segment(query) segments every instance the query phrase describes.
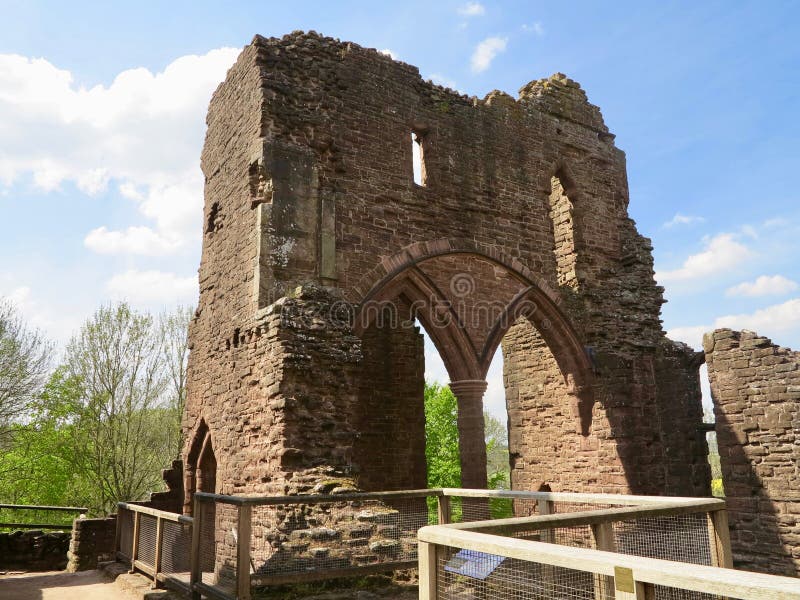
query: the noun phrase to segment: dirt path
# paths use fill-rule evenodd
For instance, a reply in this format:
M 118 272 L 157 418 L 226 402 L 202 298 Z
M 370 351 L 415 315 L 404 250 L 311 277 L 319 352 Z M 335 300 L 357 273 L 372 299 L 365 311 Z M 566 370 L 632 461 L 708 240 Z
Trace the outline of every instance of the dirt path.
M 129 600 L 128 596 L 124 593 L 99 571 L 88 571 L 77 573 L 52 572 L 18 575 L 0 576 L 0 599 L 5 600 Z

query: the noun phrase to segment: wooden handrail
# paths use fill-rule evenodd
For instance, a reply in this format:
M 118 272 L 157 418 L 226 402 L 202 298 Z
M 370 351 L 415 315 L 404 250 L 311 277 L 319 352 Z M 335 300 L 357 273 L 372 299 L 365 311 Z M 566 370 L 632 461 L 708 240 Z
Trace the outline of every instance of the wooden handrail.
M 90 509 L 83 507 L 48 506 L 40 505 L 26 505 L 4 504 L 0 504 L 0 509 L 23 510 L 54 511 L 58 511 L 76 513 L 86 513 Z
M 523 531 L 533 531 L 576 526 L 593 525 L 644 518 L 665 517 L 710 512 L 720 510 L 719 503 L 710 499 L 702 499 L 693 504 L 679 503 L 667 503 L 659 505 L 636 506 L 584 511 L 569 513 L 543 514 L 526 517 L 519 517 L 448 524 L 448 528 L 506 535 Z
M 560 492 L 539 492 L 508 490 L 490 490 L 474 489 L 442 488 L 440 491 L 447 496 L 543 500 L 557 502 L 565 502 L 589 504 L 608 504 L 624 506 L 639 505 L 690 504 L 701 502 L 715 502 L 721 509 L 725 508 L 725 501 L 721 499 L 702 497 L 643 496 L 639 495 L 607 494 Z
M 296 495 L 280 496 L 235 496 L 202 492 L 195 492 L 194 496 L 202 501 L 209 501 L 240 506 L 248 505 L 253 506 L 267 506 L 293 504 L 344 502 L 359 500 L 384 500 L 435 497 L 442 495 L 442 490 L 436 489 L 423 489 L 421 490 L 413 490 L 378 492 L 365 492 L 341 494 Z
M 152 508 L 131 503 L 119 502 L 117 505 L 118 509 L 122 509 L 155 517 L 168 521 L 189 524 L 193 523 L 193 517 Z
M 800 600 L 800 579 L 676 562 L 526 540 L 455 529 L 445 526 L 427 526 L 419 530 L 418 537 L 421 543 L 471 550 L 520 560 L 576 570 L 607 576 L 614 576 L 615 568 L 622 567 L 632 570 L 634 579 L 638 583 L 658 585 L 745 600 Z M 421 549 L 420 556 L 429 556 L 431 551 Z

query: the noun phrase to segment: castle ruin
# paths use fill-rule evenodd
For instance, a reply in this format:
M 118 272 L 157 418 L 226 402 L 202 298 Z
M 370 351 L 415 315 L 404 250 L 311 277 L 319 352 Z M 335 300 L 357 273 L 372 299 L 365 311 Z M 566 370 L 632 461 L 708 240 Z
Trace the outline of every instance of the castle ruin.
M 212 98 L 201 165 L 205 176 L 205 224 L 197 315 L 192 325 L 188 397 L 184 419 L 184 482 L 187 511 L 195 489 L 234 494 L 305 492 L 341 476 L 363 491 L 425 488 L 424 364 L 421 322 L 444 360 L 457 399 L 463 488 L 487 486 L 482 401 L 490 359 L 502 346 L 513 488 L 697 496 L 709 493 L 709 474 L 698 373 L 704 355 L 665 337 L 659 317 L 664 292 L 654 281 L 651 247 L 629 218 L 625 156 L 579 85 L 562 74 L 525 84 L 516 98 L 495 90 L 480 101 L 422 80 L 417 69 L 368 48 L 298 31 L 279 39 L 256 38 L 246 47 Z M 412 158 L 417 143 L 421 161 L 420 181 L 414 181 Z

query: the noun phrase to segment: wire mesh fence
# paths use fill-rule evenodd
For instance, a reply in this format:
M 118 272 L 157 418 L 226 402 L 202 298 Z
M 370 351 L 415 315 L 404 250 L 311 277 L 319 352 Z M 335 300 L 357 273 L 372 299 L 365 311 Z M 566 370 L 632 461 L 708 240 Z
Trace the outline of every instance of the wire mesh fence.
M 188 586 L 190 581 L 191 558 L 191 543 L 192 533 L 190 524 L 180 522 L 164 521 L 162 525 L 161 550 L 160 558 L 161 558 L 160 570 L 164 575 L 177 581 L 184 586 Z
M 581 499 L 572 494 L 479 494 L 465 490 L 429 490 L 367 494 L 246 498 L 197 493 L 194 519 L 123 503 L 119 509 L 118 555 L 138 560 L 133 564 L 160 582 L 172 582 L 217 598 L 248 598 L 250 585 L 294 583 L 417 566 L 419 529 L 442 520 L 463 523 L 500 518 L 563 515 L 547 526 L 548 520 L 518 518 L 506 523 L 477 525 L 478 530 L 502 530 L 506 536 L 581 549 L 603 549 L 625 554 L 703 565 L 713 565 L 718 549 L 711 540 L 707 515 L 702 501 L 688 510 L 682 507 L 672 516 L 652 516 L 651 509 L 603 497 Z M 613 577 L 583 571 L 478 553 L 474 556 L 465 555 L 456 547 L 437 554 L 440 598 L 560 599 L 613 597 Z M 706 594 L 655 586 L 656 600 L 703 600 L 713 597 Z M 626 505 L 627 511 L 606 511 L 598 522 L 598 510 Z
M 607 578 L 583 571 L 525 561 L 451 547 L 439 547 L 437 558 L 437 599 L 444 600 L 614 600 L 613 587 L 608 584 Z
M 133 542 L 134 512 L 124 508 L 119 508 L 117 517 L 118 537 L 118 546 L 116 550 L 118 554 L 129 562 L 132 556 Z
M 642 518 L 632 521 L 617 522 L 613 524 L 616 550 L 618 553 L 703 565 L 713 565 L 713 557 L 709 533 L 708 517 L 706 513 L 691 514 L 665 517 Z M 719 597 L 712 595 L 660 586 L 655 586 L 655 596 L 656 600 L 712 600 Z
M 140 518 L 138 534 L 138 546 L 137 559 L 151 569 L 155 567 L 156 541 L 157 518 L 153 516 L 141 513 Z
M 234 595 L 236 590 L 237 576 L 238 520 L 238 508 L 233 505 L 210 501 L 198 503 L 199 511 L 195 523 L 200 522 L 199 549 L 198 547 L 199 559 L 200 581 L 204 584 L 214 588 L 223 594 Z
M 619 507 L 619 505 L 606 502 L 583 502 L 559 500 L 560 501 L 544 500 L 539 498 L 501 497 L 488 496 L 482 497 L 449 495 L 450 510 L 450 522 L 455 523 L 461 523 L 517 517 L 527 517 L 548 514 L 561 514 L 596 510 Z
M 280 579 L 288 576 L 338 572 L 404 564 L 415 566 L 417 558 L 416 532 L 423 526 L 437 523 L 436 513 L 430 512 L 424 497 L 374 500 L 335 501 L 287 504 L 274 506 L 257 506 L 253 508 L 251 554 L 253 572 L 262 581 Z
M 460 600 L 489 598 L 523 600 L 537 600 L 541 598 L 566 599 L 590 598 L 594 599 L 613 598 L 614 580 L 610 577 L 454 548 L 439 549 L 437 587 L 440 600 L 456 599 Z M 544 528 L 534 522 L 515 526 L 506 536 L 579 548 L 609 550 L 624 554 L 709 566 L 714 564 L 707 512 L 669 516 L 643 517 L 610 522 L 611 539 L 604 540 L 604 548 L 590 524 Z M 719 600 L 719 596 L 657 585 L 653 587 L 653 600 Z M 554 503 L 544 509 L 549 513 L 585 512 L 590 507 L 606 508 L 612 505 Z

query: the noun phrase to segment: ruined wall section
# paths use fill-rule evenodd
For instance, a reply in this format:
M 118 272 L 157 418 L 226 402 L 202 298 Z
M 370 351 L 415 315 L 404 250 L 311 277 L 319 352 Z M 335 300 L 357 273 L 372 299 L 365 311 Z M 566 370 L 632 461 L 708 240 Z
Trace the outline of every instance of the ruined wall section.
M 187 444 L 183 454 L 185 461 L 196 430 L 203 420 L 209 428 L 218 465 L 217 492 L 232 493 L 248 490 L 263 492 L 273 491 L 271 474 L 280 472 L 283 431 L 281 421 L 272 404 L 279 395 L 279 380 L 275 375 L 282 369 L 283 349 L 279 340 L 280 318 L 277 314 L 257 315 L 253 264 L 256 259 L 256 216 L 252 207 L 248 174 L 253 143 L 260 135 L 263 98 L 258 71 L 255 67 L 255 49 L 247 47 L 230 70 L 226 80 L 215 92 L 207 118 L 208 129 L 201 163 L 206 180 L 205 187 L 203 250 L 199 275 L 200 297 L 195 317 L 190 327 L 190 355 L 188 368 L 187 399 L 183 420 L 184 438 Z
M 405 304 L 398 298 L 395 302 L 402 312 L 382 314 L 361 336 L 363 358 L 360 364 L 358 398 L 354 408 L 355 428 L 358 433 L 354 445 L 354 457 L 369 457 L 369 464 L 354 474 L 354 479 L 359 489 L 366 491 L 380 491 L 396 489 L 422 489 L 427 487 L 427 470 L 425 454 L 425 424 L 424 401 L 425 371 L 424 339 Z
M 213 97 L 202 164 L 206 179 L 206 221 L 198 314 L 192 326 L 189 389 L 184 427 L 188 434 L 205 418 L 213 437 L 224 491 L 262 491 L 285 484 L 294 473 L 324 465 L 356 471 L 371 466 L 369 457 L 354 455 L 360 342 L 334 326 L 334 338 L 324 340 L 325 316 L 318 325 L 287 326 L 274 302 L 309 282 L 339 288 L 342 299 L 356 303 L 396 266 L 390 259 L 412 244 L 447 239 L 448 248 L 477 248 L 489 256 L 502 255 L 534 272 L 542 286 L 551 289 L 595 362 L 595 418 L 590 436 L 578 436 L 553 467 L 551 481 L 590 464 L 608 464 L 614 472 L 584 490 L 693 494 L 703 493 L 686 482 L 671 484 L 667 468 L 642 467 L 637 460 L 648 446 L 656 463 L 670 447 L 686 463 L 695 464 L 696 452 L 680 442 L 662 439 L 673 431 L 660 422 L 661 404 L 673 400 L 658 391 L 657 368 L 664 336 L 658 316 L 663 290 L 654 284 L 649 241 L 639 235 L 627 214 L 628 197 L 624 154 L 616 148 L 598 110 L 576 83 L 561 74 L 525 85 L 517 99 L 497 91 L 480 101 L 422 81 L 417 69 L 371 50 L 312 34 L 296 32 L 280 39 L 254 38 Z M 572 205 L 575 248 L 575 285 L 559 287 L 550 199 L 553 176 L 558 176 Z M 581 392 L 564 380 L 557 392 L 557 412 L 539 415 L 552 421 L 552 431 L 576 426 L 578 416 L 566 409 Z M 538 354 L 526 355 L 538 332 L 522 330 L 506 350 L 506 359 L 521 365 Z M 413 183 L 411 133 L 421 138 L 426 176 L 423 187 Z M 687 381 L 678 404 L 700 402 Z M 317 298 L 294 297 L 298 311 L 312 310 Z M 312 418 L 322 407 L 331 412 L 327 424 Z M 397 403 L 408 391 L 402 388 L 388 403 Z M 312 372 L 313 361 L 320 361 L 322 374 Z M 521 403 L 536 401 L 520 391 Z M 523 446 L 533 448 L 539 441 L 532 437 Z
M 800 567 L 800 431 L 800 353 L 773 344 L 771 340 L 753 332 L 719 329 L 704 336 L 703 342 L 714 404 L 717 438 L 730 523 L 734 563 L 741 568 L 779 574 L 798 575 Z

